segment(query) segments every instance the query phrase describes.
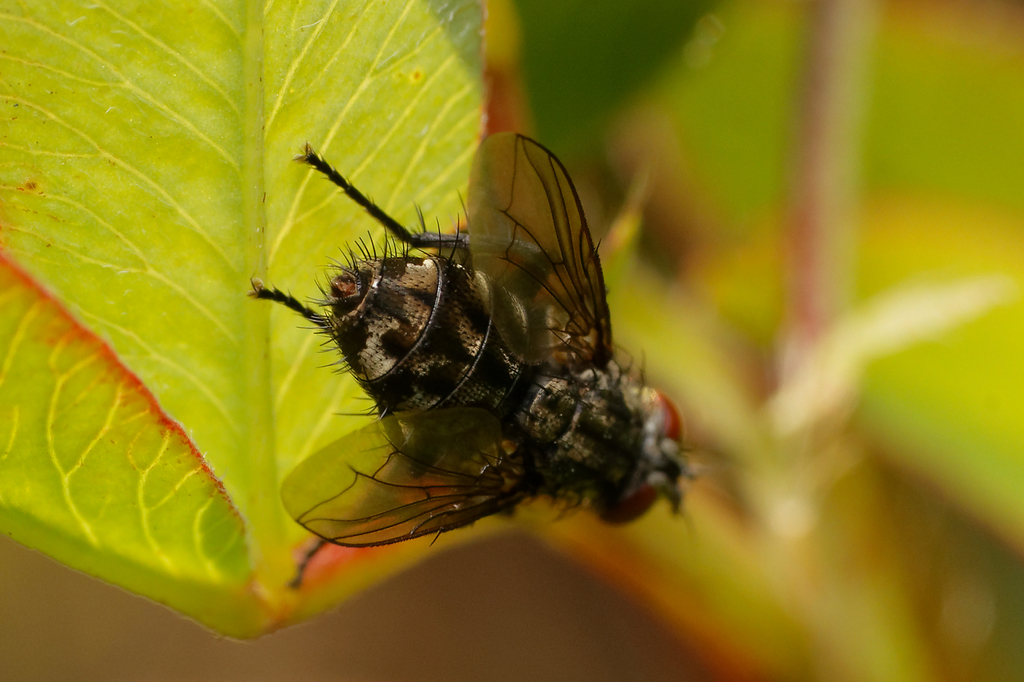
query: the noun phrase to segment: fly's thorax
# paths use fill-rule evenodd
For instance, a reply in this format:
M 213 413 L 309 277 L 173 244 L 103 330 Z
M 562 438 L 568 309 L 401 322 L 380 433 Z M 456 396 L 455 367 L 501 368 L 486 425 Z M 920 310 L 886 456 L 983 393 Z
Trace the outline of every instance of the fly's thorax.
M 568 431 L 575 417 L 581 395 L 577 383 L 570 375 L 554 376 L 544 373 L 540 373 L 534 377 L 533 384 L 527 394 L 524 402 L 517 411 L 515 417 L 518 426 L 530 441 L 538 443 L 555 443 Z
M 570 503 L 586 502 L 603 508 L 605 499 L 615 494 L 632 471 L 642 439 L 641 419 L 630 410 L 616 380 L 609 373 L 591 369 L 583 372 L 573 372 L 563 365 L 553 362 L 534 377 L 533 383 L 516 415 L 516 423 L 524 437 L 524 447 L 530 450 L 542 479 L 541 492 Z
M 544 480 L 543 493 L 571 502 L 587 502 L 609 520 L 618 521 L 636 517 L 650 506 L 660 493 L 674 503 L 679 499 L 678 479 L 684 472 L 679 454 L 678 433 L 672 435 L 671 415 L 661 394 L 644 386 L 638 377 L 622 372 L 613 360 L 604 368 L 592 368 L 579 372 L 566 372 L 560 376 L 539 376 L 517 420 L 541 468 Z
M 362 382 L 373 381 L 391 372 L 408 354 L 424 333 L 434 307 L 438 288 L 438 268 L 433 259 L 395 257 L 358 261 L 334 274 L 330 281 L 327 301 L 332 335 L 353 374 Z

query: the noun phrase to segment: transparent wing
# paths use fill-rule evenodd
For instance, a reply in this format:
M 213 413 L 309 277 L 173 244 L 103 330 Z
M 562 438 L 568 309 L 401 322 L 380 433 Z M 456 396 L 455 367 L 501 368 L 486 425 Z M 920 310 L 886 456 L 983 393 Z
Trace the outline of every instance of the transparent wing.
M 569 351 L 578 359 L 602 366 L 612 357 L 611 331 L 601 265 L 576 191 L 563 165 L 549 151 L 531 139 L 511 133 L 498 133 L 485 139 L 476 153 L 471 176 L 467 209 L 473 266 L 492 282 L 491 311 L 501 334 L 514 352 L 526 361 L 540 361 L 557 350 Z
M 505 455 L 501 445 L 501 426 L 496 417 L 479 408 L 454 408 L 424 412 L 396 414 L 345 436 L 307 458 L 287 476 L 282 485 L 282 499 L 289 514 L 312 533 L 342 546 L 365 546 L 386 544 L 453 529 L 511 506 L 524 496 L 519 487 L 524 473 L 518 463 Z

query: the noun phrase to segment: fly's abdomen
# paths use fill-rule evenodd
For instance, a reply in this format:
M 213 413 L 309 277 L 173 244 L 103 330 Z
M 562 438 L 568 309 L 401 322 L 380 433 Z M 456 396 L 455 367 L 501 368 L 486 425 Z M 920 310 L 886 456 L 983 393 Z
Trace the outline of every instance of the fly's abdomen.
M 468 269 L 443 257 L 436 256 L 421 259 L 406 257 L 361 261 L 339 273 L 331 282 L 332 333 L 352 371 L 383 413 L 457 406 L 474 406 L 500 410 L 523 370 L 493 329 L 485 304 L 483 289 Z
M 446 338 L 445 332 L 429 330 L 428 344 L 436 348 L 439 354 L 443 355 L 445 346 L 460 339 L 472 339 L 472 358 L 459 358 L 469 360 L 465 371 L 449 393 L 431 407 L 477 406 L 490 410 L 500 417 L 504 417 L 514 406 L 524 383 L 532 374 L 532 368 L 524 364 L 508 349 L 485 306 L 485 288 L 477 277 L 462 267 L 452 264 L 445 271 L 448 288 L 441 300 L 439 327 L 450 329 L 455 338 Z

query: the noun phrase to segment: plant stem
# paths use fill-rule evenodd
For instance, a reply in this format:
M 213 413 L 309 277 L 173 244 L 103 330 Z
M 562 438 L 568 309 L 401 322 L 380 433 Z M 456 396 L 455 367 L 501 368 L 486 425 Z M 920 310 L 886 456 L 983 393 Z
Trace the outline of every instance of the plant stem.
M 853 225 L 859 165 L 860 124 L 864 99 L 864 83 L 874 15 L 872 0 L 815 0 L 811 3 L 802 100 L 799 112 L 790 214 L 789 251 L 789 321 L 783 370 L 799 362 L 846 305 L 849 298 L 855 259 Z

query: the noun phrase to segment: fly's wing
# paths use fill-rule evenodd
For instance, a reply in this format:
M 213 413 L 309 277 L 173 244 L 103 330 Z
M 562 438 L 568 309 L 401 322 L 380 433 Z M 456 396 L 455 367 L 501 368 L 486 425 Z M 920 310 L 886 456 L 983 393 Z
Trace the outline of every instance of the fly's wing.
M 612 355 L 611 331 L 601 265 L 576 191 L 564 167 L 552 153 L 529 138 L 510 133 L 499 133 L 484 139 L 476 154 L 471 175 L 467 208 L 473 266 L 491 282 L 490 302 L 496 326 L 511 350 L 526 362 L 537 362 L 560 350 L 571 353 L 578 360 L 604 366 Z
M 518 462 L 504 455 L 500 422 L 485 410 L 474 408 L 454 408 L 423 412 L 395 414 L 345 436 L 305 459 L 286 477 L 282 485 L 282 499 L 289 514 L 311 532 L 327 540 L 344 546 L 366 546 L 387 544 L 456 528 L 515 504 L 523 495 L 518 486 L 524 474 Z

